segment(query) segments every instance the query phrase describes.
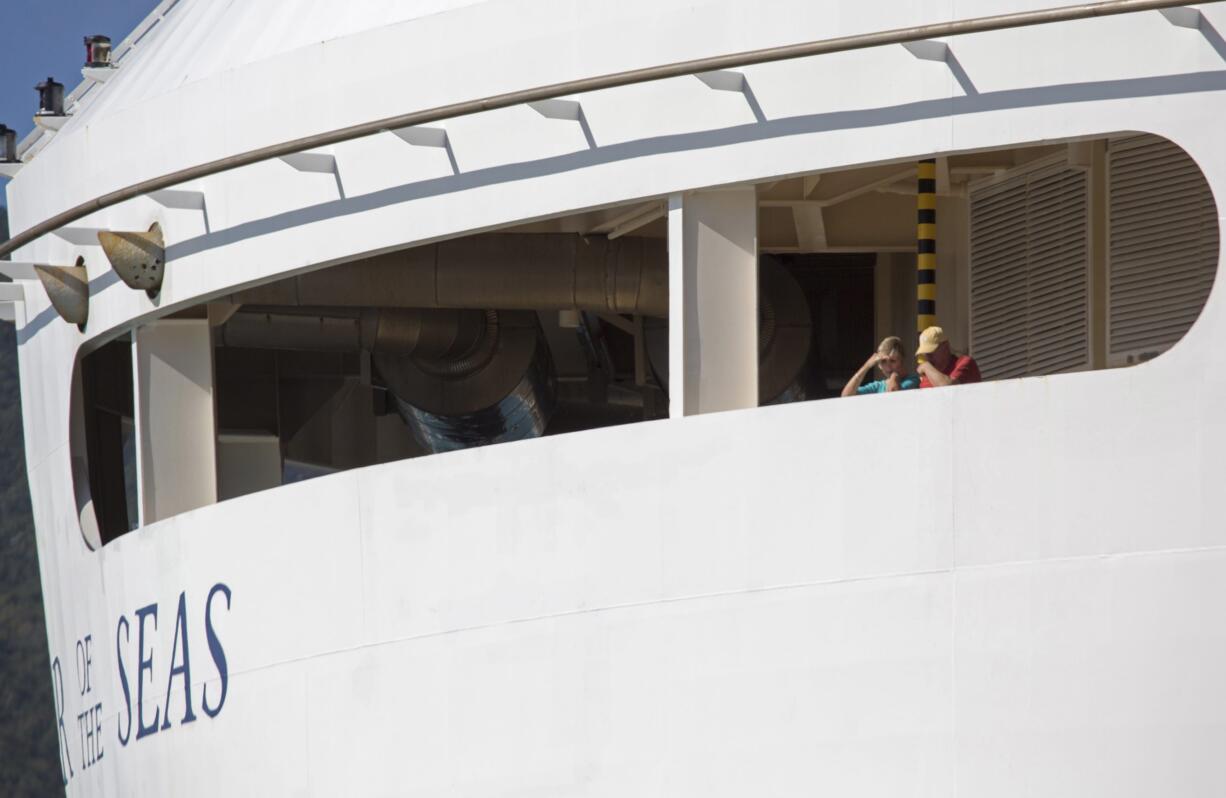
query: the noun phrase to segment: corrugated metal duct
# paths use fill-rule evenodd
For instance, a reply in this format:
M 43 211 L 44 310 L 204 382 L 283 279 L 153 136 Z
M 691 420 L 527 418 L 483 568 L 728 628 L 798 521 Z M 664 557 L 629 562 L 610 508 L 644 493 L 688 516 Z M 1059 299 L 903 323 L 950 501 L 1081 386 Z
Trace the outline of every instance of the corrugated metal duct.
M 479 310 L 412 309 L 283 308 L 246 306 L 215 331 L 215 342 L 221 346 L 245 348 L 326 352 L 382 351 L 404 356 L 436 358 L 466 351 L 474 345 L 485 332 L 486 314 Z
M 452 352 L 442 357 L 404 357 L 387 350 L 374 352 L 374 363 L 393 395 L 400 413 L 416 439 L 430 452 L 440 452 L 541 436 L 556 410 L 556 383 L 553 363 L 535 313 L 528 311 L 487 311 L 483 334 L 463 353 Z
M 368 351 L 379 374 L 394 397 L 397 408 L 416 439 L 431 453 L 541 436 L 556 407 L 556 383 L 553 364 L 535 312 L 523 311 L 427 309 L 245 308 L 216 330 L 216 341 L 221 346 L 260 349 L 333 352 Z
M 668 271 L 667 242 L 661 239 L 585 237 L 574 234 L 502 234 L 474 236 L 386 254 L 282 280 L 231 295 L 231 301 L 245 305 L 286 306 L 539 310 L 580 310 L 663 317 L 668 313 Z

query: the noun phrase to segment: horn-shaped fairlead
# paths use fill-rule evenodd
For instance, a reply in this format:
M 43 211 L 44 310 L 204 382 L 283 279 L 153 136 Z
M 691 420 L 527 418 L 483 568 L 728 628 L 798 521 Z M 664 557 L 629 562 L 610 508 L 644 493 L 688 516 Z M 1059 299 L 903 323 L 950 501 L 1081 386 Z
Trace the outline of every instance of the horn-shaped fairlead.
M 99 231 L 98 238 L 106 256 L 116 273 L 125 284 L 134 289 L 143 290 L 152 298 L 159 292 L 163 279 L 165 260 L 164 242 L 160 226 L 156 222 L 148 232 L 121 232 Z
M 89 297 L 88 276 L 82 260 L 78 259 L 76 266 L 54 266 L 35 264 L 34 269 L 41 282 L 54 309 L 65 321 L 83 328 L 87 320 Z

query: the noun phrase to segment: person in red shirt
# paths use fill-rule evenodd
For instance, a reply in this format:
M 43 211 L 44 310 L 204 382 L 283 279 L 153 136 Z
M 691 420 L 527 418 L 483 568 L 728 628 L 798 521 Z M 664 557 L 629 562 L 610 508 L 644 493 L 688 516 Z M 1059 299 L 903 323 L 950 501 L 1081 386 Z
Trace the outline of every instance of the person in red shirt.
M 939 387 L 956 384 L 965 384 L 979 382 L 981 377 L 977 363 L 968 355 L 958 355 L 953 352 L 942 328 L 931 325 L 921 333 L 917 353 L 927 358 L 918 364 L 917 371 L 920 377 L 920 388 Z

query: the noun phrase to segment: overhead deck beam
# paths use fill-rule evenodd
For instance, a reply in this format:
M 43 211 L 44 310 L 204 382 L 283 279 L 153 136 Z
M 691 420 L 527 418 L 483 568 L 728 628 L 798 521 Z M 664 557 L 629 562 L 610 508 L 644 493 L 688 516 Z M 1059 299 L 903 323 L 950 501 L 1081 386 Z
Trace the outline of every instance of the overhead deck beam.
M 50 232 L 93 213 L 149 193 L 244 166 L 381 133 L 509 107 L 555 99 L 567 96 L 695 74 L 737 69 L 752 65 L 969 34 L 1186 6 L 1186 0 L 1109 0 L 1102 2 L 952 21 L 834 38 L 695 59 L 584 78 L 454 103 L 376 120 L 274 144 L 189 167 L 103 194 L 44 220 L 0 244 L 0 258 Z
M 822 208 L 831 207 L 906 179 L 913 177 L 913 168 L 892 173 L 883 178 L 858 186 L 831 197 L 818 199 L 806 199 L 760 200 L 761 207 L 805 207 Z
M 653 200 L 647 203 L 635 205 L 628 210 L 590 229 L 589 234 L 607 234 L 623 225 L 651 212 L 652 210 L 661 206 L 662 202 Z

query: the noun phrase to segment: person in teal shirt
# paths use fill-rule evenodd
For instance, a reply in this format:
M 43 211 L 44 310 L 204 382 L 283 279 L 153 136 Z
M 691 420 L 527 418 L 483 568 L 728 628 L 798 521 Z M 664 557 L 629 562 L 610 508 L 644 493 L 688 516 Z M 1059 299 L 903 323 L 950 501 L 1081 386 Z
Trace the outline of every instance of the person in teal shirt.
M 899 337 L 891 336 L 884 339 L 875 351 L 849 380 L 840 394 L 845 397 L 857 395 L 914 389 L 919 387 L 920 381 L 918 375 L 906 373 L 906 358 L 904 344 Z M 875 365 L 881 372 L 882 378 L 865 384 L 861 383 Z

